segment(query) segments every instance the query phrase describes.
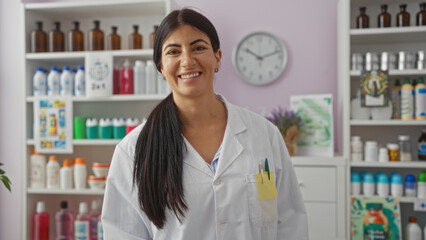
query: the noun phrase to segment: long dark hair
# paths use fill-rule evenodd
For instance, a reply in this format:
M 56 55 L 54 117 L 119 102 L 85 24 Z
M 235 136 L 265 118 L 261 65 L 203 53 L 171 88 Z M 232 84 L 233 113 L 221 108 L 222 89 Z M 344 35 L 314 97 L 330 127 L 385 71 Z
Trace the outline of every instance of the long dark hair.
M 179 220 L 184 217 L 184 213 L 188 208 L 184 199 L 183 178 L 183 158 L 186 150 L 181 131 L 182 124 L 179 118 L 177 107 L 173 99 L 173 94 L 171 93 L 155 107 L 149 116 L 138 138 L 135 151 L 135 156 L 133 176 L 133 184 L 137 186 L 139 205 L 149 219 L 159 229 L 163 228 L 166 221 L 166 208 L 171 209 Z M 162 21 L 158 28 L 154 42 L 154 51 L 153 56 L 157 69 L 161 70 L 162 45 L 171 32 L 183 25 L 190 25 L 205 33 L 209 37 L 214 52 L 217 52 L 220 47 L 219 39 L 216 31 L 212 23 L 205 17 L 201 14 L 191 9 L 182 9 L 173 11 Z

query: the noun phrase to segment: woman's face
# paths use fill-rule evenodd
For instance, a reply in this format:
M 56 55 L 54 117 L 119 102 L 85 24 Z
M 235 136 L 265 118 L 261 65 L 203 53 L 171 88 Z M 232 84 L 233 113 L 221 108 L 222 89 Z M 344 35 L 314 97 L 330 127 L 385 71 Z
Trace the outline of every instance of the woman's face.
M 215 53 L 213 50 L 209 37 L 204 33 L 189 25 L 184 25 L 171 32 L 162 45 L 161 72 L 165 77 L 172 89 L 174 94 L 183 97 L 196 98 L 214 92 L 213 85 L 215 70 L 219 68 L 222 53 L 220 49 Z

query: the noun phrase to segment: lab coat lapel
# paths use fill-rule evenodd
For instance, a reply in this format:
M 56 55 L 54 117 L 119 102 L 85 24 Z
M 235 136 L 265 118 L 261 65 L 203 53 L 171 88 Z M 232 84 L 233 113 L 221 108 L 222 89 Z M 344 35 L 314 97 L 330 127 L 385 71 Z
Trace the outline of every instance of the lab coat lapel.
M 215 179 L 221 176 L 226 170 L 237 158 L 244 150 L 244 146 L 239 142 L 238 135 L 246 130 L 246 126 L 239 115 L 237 111 L 239 111 L 233 105 L 228 102 L 223 98 L 225 104 L 227 108 L 228 114 L 228 120 L 223 140 L 222 145 L 222 151 L 220 155 L 218 165 L 215 176 L 214 175 Z
M 213 179 L 214 175 L 213 173 L 207 165 L 207 164 L 198 153 L 187 140 L 184 136 L 183 138 L 186 146 L 187 151 L 185 152 L 184 163 L 188 165 L 192 168 L 200 171 Z

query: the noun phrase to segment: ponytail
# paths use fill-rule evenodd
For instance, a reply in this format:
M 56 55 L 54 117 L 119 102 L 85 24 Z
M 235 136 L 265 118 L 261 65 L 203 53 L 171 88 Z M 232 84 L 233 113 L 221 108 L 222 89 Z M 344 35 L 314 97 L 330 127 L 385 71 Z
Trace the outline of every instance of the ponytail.
M 172 93 L 158 104 L 149 116 L 138 138 L 135 151 L 135 156 L 133 176 L 133 185 L 137 187 L 139 204 L 141 208 L 153 224 L 159 229 L 163 228 L 166 221 L 166 207 L 174 212 L 179 221 L 184 217 L 184 213 L 187 209 L 186 203 L 184 199 L 183 178 L 183 148 L 185 147 L 181 130 L 182 123 L 179 118 L 177 108 L 174 102 Z

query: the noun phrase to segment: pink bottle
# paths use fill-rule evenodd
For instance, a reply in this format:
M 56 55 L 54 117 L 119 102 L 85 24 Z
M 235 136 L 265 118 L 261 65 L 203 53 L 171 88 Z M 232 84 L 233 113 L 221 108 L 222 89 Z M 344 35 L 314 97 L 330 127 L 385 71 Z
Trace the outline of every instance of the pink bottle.
M 91 230 L 90 216 L 88 213 L 88 206 L 86 202 L 81 202 L 79 206 L 79 213 L 76 218 L 75 222 L 75 239 L 82 240 L 90 240 L 90 228 Z
M 71 212 L 67 209 L 68 205 L 67 201 L 62 201 L 60 205 L 61 209 L 56 213 L 56 240 L 73 240 L 74 238 L 74 216 L 72 212 Z
M 91 207 L 91 211 L 89 214 L 91 223 L 90 240 L 98 240 L 98 221 L 100 214 L 101 216 L 100 206 L 96 200 L 92 200 Z
M 119 90 L 120 94 L 133 94 L 134 92 L 134 77 L 133 70 L 130 66 L 130 63 L 128 59 L 126 59 L 124 63 L 124 67 L 120 69 L 119 76 Z
M 49 215 L 45 210 L 45 202 L 41 201 L 37 202 L 36 212 L 33 217 L 33 240 L 49 240 Z

